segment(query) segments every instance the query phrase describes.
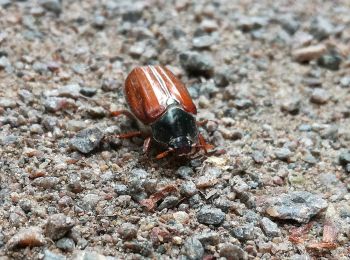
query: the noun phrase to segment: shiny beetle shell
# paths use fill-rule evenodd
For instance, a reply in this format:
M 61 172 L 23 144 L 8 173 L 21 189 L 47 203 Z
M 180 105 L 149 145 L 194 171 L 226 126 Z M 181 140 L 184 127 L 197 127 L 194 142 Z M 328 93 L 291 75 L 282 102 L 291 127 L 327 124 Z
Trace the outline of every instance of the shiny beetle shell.
M 142 67 L 138 67 L 132 70 L 125 81 L 125 93 L 126 99 L 131 111 L 137 119 L 146 125 L 148 125 L 156 121 L 167 109 L 172 103 L 176 103 L 185 111 L 194 115 L 197 113 L 196 107 L 191 98 L 187 89 L 184 85 L 171 71 L 164 67 L 160 66 L 144 66 Z

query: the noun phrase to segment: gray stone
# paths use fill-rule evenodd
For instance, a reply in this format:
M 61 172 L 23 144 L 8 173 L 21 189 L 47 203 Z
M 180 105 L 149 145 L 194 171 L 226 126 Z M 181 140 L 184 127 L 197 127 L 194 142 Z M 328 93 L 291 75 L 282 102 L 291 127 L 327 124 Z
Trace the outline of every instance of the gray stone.
M 228 260 L 247 260 L 248 258 L 248 254 L 241 248 L 239 246 L 228 243 L 224 243 L 226 244 L 220 245 L 220 249 L 219 253 L 220 257 L 224 257 Z
M 129 2 L 123 6 L 122 9 L 122 17 L 123 21 L 133 22 L 134 23 L 141 19 L 143 14 L 144 6 L 142 2 L 132 2 L 134 3 Z
M 94 18 L 92 23 L 93 27 L 97 28 L 98 29 L 103 29 L 105 25 L 106 21 L 105 17 L 100 15 L 96 15 Z
M 66 124 L 66 130 L 70 131 L 75 132 L 79 131 L 87 127 L 87 126 L 86 122 L 85 122 L 81 120 L 76 120 L 72 119 L 74 120 L 69 120 Z
M 25 89 L 20 89 L 22 90 L 19 90 L 18 94 L 20 98 L 24 103 L 28 104 L 33 102 L 34 101 L 34 97 L 32 93 L 29 91 Z
M 66 260 L 66 257 L 65 256 L 54 253 L 47 249 L 45 249 L 44 252 L 44 256 L 43 260 Z
M 311 102 L 317 104 L 321 105 L 327 103 L 330 98 L 330 96 L 327 91 L 321 88 L 315 88 L 312 93 L 310 99 Z
M 317 61 L 319 66 L 334 71 L 339 70 L 341 62 L 342 62 L 342 57 L 337 52 L 333 51 L 332 52 L 322 55 Z
M 85 75 L 88 69 L 88 66 L 86 64 L 76 63 L 77 64 L 73 64 L 72 63 L 71 68 L 76 74 L 82 75 Z
M 72 229 L 75 224 L 74 220 L 71 218 L 62 214 L 56 214 L 49 217 L 45 226 L 45 235 L 53 240 L 57 240 L 63 237 Z
M 61 0 L 39 0 L 39 4 L 47 10 L 52 12 L 56 14 L 60 14 L 62 11 L 62 5 Z
M 192 44 L 194 48 L 200 49 L 209 48 L 215 43 L 215 39 L 212 36 L 208 35 L 201 35 L 203 36 L 199 36 L 193 39 Z
M 186 166 L 182 166 L 177 169 L 176 174 L 180 177 L 184 179 L 188 179 L 192 177 L 194 175 L 194 171 L 190 167 Z
M 246 109 L 252 106 L 253 104 L 253 102 L 251 100 L 247 99 L 238 99 L 234 101 L 234 104 L 236 108 L 241 110 Z
M 178 197 L 174 196 L 169 196 L 167 197 L 162 201 L 158 207 L 158 210 L 161 210 L 166 208 L 169 209 L 175 207 L 180 201 Z
M 32 183 L 33 186 L 37 186 L 42 188 L 45 189 L 51 189 L 56 188 L 58 183 L 59 183 L 60 179 L 57 177 L 50 176 L 46 177 L 39 177 L 33 180 Z
M 201 243 L 198 239 L 192 237 L 186 240 L 183 247 L 184 253 L 187 257 L 190 260 L 201 260 L 204 254 L 204 249 Z
M 293 35 L 299 29 L 300 25 L 300 23 L 294 16 L 290 15 L 284 15 L 286 14 L 282 15 L 277 19 L 278 23 L 282 26 L 282 28 L 290 34 Z
M 123 223 L 118 230 L 119 235 L 125 240 L 131 240 L 135 238 L 136 238 L 138 230 L 136 226 L 130 223 Z
M 340 153 L 339 158 L 339 163 L 344 166 L 350 163 L 350 150 L 346 151 L 344 151 Z
M 205 232 L 195 236 L 195 238 L 199 240 L 200 241 L 202 245 L 206 246 L 207 245 L 215 245 L 219 244 L 220 240 L 220 237 L 218 233 L 216 232 Z
M 233 236 L 242 241 L 245 241 L 250 240 L 254 238 L 254 225 L 251 223 L 236 227 L 234 227 L 230 232 Z
M 63 86 L 57 89 L 58 93 L 58 96 L 63 97 L 73 98 L 76 99 L 80 96 L 80 92 L 81 88 L 79 84 L 70 84 Z
M 255 162 L 259 164 L 262 164 L 264 162 L 265 158 L 263 152 L 259 151 L 255 151 L 252 153 L 252 157 Z
M 293 153 L 287 148 L 280 148 L 275 151 L 275 154 L 276 158 L 277 158 L 284 161 L 288 161 L 292 155 Z
M 188 201 L 191 208 L 198 208 L 202 206 L 203 202 L 200 196 L 198 195 L 200 194 L 196 194 L 192 196 L 189 200 L 190 201 Z
M 195 184 L 191 181 L 187 181 L 183 183 L 180 187 L 180 194 L 185 197 L 189 197 L 195 194 L 196 192 L 197 194 L 197 189 Z
M 295 115 L 299 113 L 301 101 L 300 98 L 289 98 L 289 99 L 284 101 L 281 105 L 281 110 L 290 114 Z
M 344 76 L 346 77 L 342 77 L 340 80 L 340 86 L 344 88 L 350 88 L 350 76 Z
M 148 256 L 152 254 L 152 245 L 150 242 L 146 241 L 138 241 L 134 240 L 136 241 L 125 241 L 123 247 L 127 250 L 131 251 L 131 252 L 139 254 L 143 256 Z
M 221 88 L 225 87 L 229 85 L 230 72 L 228 70 L 222 69 L 215 73 L 214 81 L 216 86 L 221 87 Z
M 0 6 L 3 6 L 1 7 L 6 8 L 10 6 L 12 2 L 11 0 L 0 0 Z
M 146 198 L 147 196 L 147 192 L 146 194 L 145 187 L 146 181 L 148 177 L 148 173 L 144 170 L 139 168 L 135 168 L 130 172 L 130 176 L 128 184 L 129 190 L 130 195 L 132 196 L 134 200 L 139 201 Z
M 204 206 L 197 214 L 197 221 L 200 223 L 207 225 L 213 225 L 217 226 L 222 224 L 225 219 L 225 213 L 221 210 L 220 209 L 207 206 Z
M 334 27 L 329 20 L 324 17 L 320 16 L 316 16 L 311 22 L 310 29 L 311 34 L 316 38 L 319 40 L 322 40 L 330 36 L 334 31 Z
M 73 254 L 71 259 L 74 260 L 108 260 L 105 256 L 98 253 L 94 251 L 85 250 L 81 251 L 79 250 L 75 250 Z
M 96 194 L 94 194 L 90 193 L 85 195 L 82 201 L 83 201 L 83 206 L 85 210 L 91 210 L 95 208 L 97 204 L 100 200 L 100 197 Z
M 100 143 L 103 137 L 103 133 L 99 128 L 95 127 L 91 128 L 88 128 L 81 131 L 70 141 L 70 145 L 74 148 L 82 153 L 86 154 L 89 153 L 99 146 Z
M 11 66 L 11 64 L 7 57 L 5 56 L 1 56 L 0 59 L 0 70 L 5 69 Z
M 102 107 L 98 106 L 100 107 L 93 107 L 89 106 L 84 109 L 87 115 L 91 117 L 92 118 L 102 118 L 106 116 L 107 114 L 106 110 Z
M 43 130 L 41 126 L 42 125 L 36 124 L 34 124 L 30 126 L 30 132 L 33 134 L 43 134 L 44 131 Z
M 249 190 L 249 187 L 245 181 L 239 176 L 234 176 L 229 180 L 230 186 L 231 186 L 233 191 L 237 193 L 241 193 Z
M 71 252 L 73 251 L 75 247 L 75 243 L 74 243 L 73 239 L 69 238 L 63 238 L 59 239 L 56 243 L 56 246 L 62 250 L 65 251 Z
M 247 32 L 259 29 L 266 26 L 268 23 L 268 19 L 264 17 L 253 16 L 251 17 L 245 16 L 241 16 L 238 21 L 237 25 L 242 31 Z
M 114 190 L 117 194 L 118 195 L 127 195 L 129 194 L 128 187 L 125 185 L 121 184 L 117 184 L 114 186 Z
M 319 196 L 305 191 L 294 191 L 289 193 L 279 194 L 279 196 L 272 197 L 267 200 L 267 205 L 266 212 L 269 216 L 280 219 L 288 219 L 297 221 L 301 223 L 305 223 L 309 222 L 310 218 L 316 215 L 323 210 L 327 208 L 328 205 L 326 201 Z
M 48 72 L 48 66 L 44 63 L 37 61 L 36 60 L 32 66 L 33 70 L 36 72 L 40 74 L 46 74 L 44 73 Z
M 8 98 L 4 97 L 0 97 L 0 107 L 7 108 L 12 108 L 16 107 L 17 104 L 16 104 L 15 100 Z
M 180 54 L 179 57 L 181 66 L 190 74 L 198 75 L 203 76 L 210 76 L 213 74 L 214 70 L 214 64 L 213 60 L 210 56 L 196 52 L 192 51 L 188 51 Z
M 265 217 L 260 220 L 260 225 L 262 229 L 266 235 L 271 237 L 275 237 L 280 235 L 280 230 L 277 225 L 277 224 L 272 221 L 268 218 Z
M 87 97 L 92 97 L 97 93 L 97 89 L 96 88 L 88 87 L 84 87 L 80 88 L 80 94 L 81 94 Z
M 46 130 L 51 131 L 53 131 L 57 125 L 58 123 L 58 119 L 56 117 L 46 116 L 45 116 L 42 121 L 42 124 Z

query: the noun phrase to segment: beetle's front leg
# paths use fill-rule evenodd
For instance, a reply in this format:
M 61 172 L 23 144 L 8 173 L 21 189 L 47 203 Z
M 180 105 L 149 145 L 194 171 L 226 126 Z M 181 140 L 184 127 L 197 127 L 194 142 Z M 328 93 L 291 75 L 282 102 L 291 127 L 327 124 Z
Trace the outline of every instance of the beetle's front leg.
M 151 137 L 147 137 L 144 142 L 143 145 L 143 152 L 147 154 L 149 153 L 151 146 Z
M 214 148 L 214 146 L 210 144 L 207 144 L 203 136 L 202 137 L 202 133 L 201 135 L 200 133 L 198 137 L 200 146 L 199 147 L 203 148 L 206 154 L 208 154 L 208 150 L 210 150 Z
M 133 131 L 135 132 L 131 132 L 122 134 L 113 135 L 116 137 L 122 139 L 128 139 L 134 137 L 143 135 L 142 134 L 142 132 L 140 131 Z

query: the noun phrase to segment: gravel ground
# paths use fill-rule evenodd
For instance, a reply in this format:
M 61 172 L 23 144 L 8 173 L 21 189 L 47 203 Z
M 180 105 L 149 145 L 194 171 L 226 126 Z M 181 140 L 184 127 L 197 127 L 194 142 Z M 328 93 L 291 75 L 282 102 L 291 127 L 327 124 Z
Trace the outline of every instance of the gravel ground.
M 86 1 L 34 0 L 0 0 L 0 259 L 211 259 L 349 259 L 350 217 L 350 4 L 349 0 L 329 1 L 314 0 L 282 1 L 185 0 L 169 1 L 90 0 Z M 126 117 L 111 118 L 109 112 L 125 107 L 123 88 L 124 80 L 133 67 L 145 64 L 166 64 L 187 86 L 199 109 L 198 119 L 210 120 L 201 130 L 206 139 L 217 148 L 215 154 L 182 161 L 167 158 L 158 161 L 142 154 L 142 139 L 118 140 L 112 136 L 136 128 Z

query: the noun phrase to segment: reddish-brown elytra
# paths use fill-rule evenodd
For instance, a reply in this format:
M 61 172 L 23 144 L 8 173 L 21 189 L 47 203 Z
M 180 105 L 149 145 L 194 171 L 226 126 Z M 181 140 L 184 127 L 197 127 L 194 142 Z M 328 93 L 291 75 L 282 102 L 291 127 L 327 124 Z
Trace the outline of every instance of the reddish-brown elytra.
M 195 154 L 201 147 L 207 154 L 207 150 L 214 147 L 206 143 L 203 137 L 199 132 L 195 118 L 197 111 L 196 107 L 192 100 L 187 89 L 184 85 L 171 71 L 164 67 L 160 66 L 144 66 L 133 69 L 126 79 L 124 89 L 125 96 L 130 110 L 123 110 L 112 112 L 112 115 L 117 116 L 123 114 L 137 121 L 140 131 L 118 135 L 119 138 L 129 138 L 142 135 L 146 137 L 143 148 L 144 152 L 148 152 L 150 148 L 151 142 L 155 142 L 164 148 L 165 151 L 157 155 L 158 159 L 165 157 L 171 153 L 180 156 Z

